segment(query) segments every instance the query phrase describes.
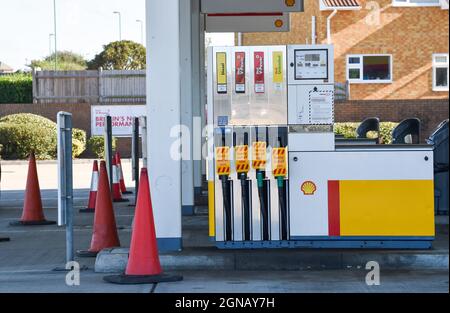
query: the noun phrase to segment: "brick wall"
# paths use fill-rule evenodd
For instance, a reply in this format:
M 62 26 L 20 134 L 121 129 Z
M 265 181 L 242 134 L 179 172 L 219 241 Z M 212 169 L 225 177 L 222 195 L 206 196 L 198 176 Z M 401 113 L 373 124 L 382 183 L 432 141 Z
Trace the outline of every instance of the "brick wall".
M 346 58 L 348 54 L 391 54 L 393 61 L 393 82 L 389 84 L 351 84 L 351 100 L 407 99 L 449 99 L 449 92 L 432 92 L 432 53 L 449 53 L 449 19 L 448 10 L 442 10 L 438 7 L 410 7 L 404 8 L 392 7 L 392 0 L 382 0 L 378 1 L 360 0 L 362 9 L 358 11 L 339 11 L 332 21 L 332 39 L 335 46 L 335 78 L 337 82 L 346 82 Z M 331 11 L 319 11 L 318 0 L 305 1 L 305 12 L 291 14 L 291 31 L 286 33 L 255 33 L 243 35 L 243 41 L 245 45 L 278 45 L 311 43 L 311 17 L 316 15 L 317 31 L 317 43 L 326 43 L 326 21 Z
M 56 122 L 58 112 L 63 111 L 68 112 L 73 114 L 73 127 L 81 129 L 86 130 L 89 138 L 90 134 L 90 127 L 91 115 L 90 104 L 82 103 L 76 104 L 8 104 L 0 104 L 0 117 L 12 114 L 21 113 L 30 113 L 43 116 L 55 122 Z

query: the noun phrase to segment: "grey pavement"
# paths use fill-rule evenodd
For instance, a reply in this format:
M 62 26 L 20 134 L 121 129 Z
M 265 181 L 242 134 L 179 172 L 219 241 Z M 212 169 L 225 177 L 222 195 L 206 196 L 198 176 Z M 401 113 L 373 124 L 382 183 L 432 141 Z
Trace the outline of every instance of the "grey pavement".
M 448 271 L 381 271 L 380 286 L 367 286 L 366 281 L 367 271 L 357 270 L 327 270 L 325 271 L 209 271 L 184 272 L 184 281 L 174 284 L 158 284 L 155 289 L 155 293 L 176 293 L 180 292 L 195 293 L 314 293 L 414 293 L 420 292 L 428 293 L 448 293 Z
M 218 251 L 207 238 L 207 216 L 185 217 L 183 221 L 183 233 L 186 253 L 195 261 L 202 252 L 225 258 L 231 254 L 239 255 L 235 260 L 242 260 L 240 264 L 233 263 L 227 270 L 220 270 L 219 264 L 193 270 L 194 264 L 189 264 L 189 258 L 180 261 L 179 255 L 161 255 L 163 264 L 174 264 L 173 268 L 166 268 L 184 276 L 184 281 L 178 283 L 134 286 L 120 286 L 108 284 L 103 281 L 104 274 L 94 272 L 95 259 L 75 259 L 88 269 L 81 272 L 81 286 L 68 287 L 65 282 L 66 273 L 51 271 L 57 267 L 62 267 L 65 262 L 65 229 L 55 226 L 41 226 L 29 228 L 9 226 L 9 222 L 18 219 L 21 214 L 23 199 L 23 187 L 26 170 L 16 168 L 16 173 L 23 173 L 8 184 L 4 181 L 0 202 L 0 237 L 11 237 L 11 242 L 0 242 L 0 292 L 28 292 L 39 293 L 44 292 L 91 293 L 126 293 L 219 292 L 274 292 L 278 293 L 307 292 L 448 292 L 448 268 L 427 269 L 401 268 L 381 271 L 381 286 L 370 287 L 365 284 L 366 272 L 361 266 L 337 269 L 333 268 L 323 270 L 301 266 L 279 270 L 268 269 L 248 270 L 254 268 L 252 258 L 261 257 L 265 254 L 276 256 L 275 252 L 260 251 L 253 255 L 250 251 L 242 252 Z M 84 208 L 87 202 L 91 162 L 79 163 L 88 174 L 75 192 L 75 249 L 85 249 L 89 247 L 92 233 L 93 214 L 80 214 L 77 209 Z M 124 204 L 114 204 L 119 235 L 122 247 L 129 247 L 134 208 Z M 41 174 L 40 180 L 48 188 L 42 191 L 45 213 L 48 220 L 57 220 L 56 201 L 56 191 L 52 175 Z M 446 252 L 448 261 L 448 220 L 447 225 L 437 243 L 437 248 L 429 254 Z M 322 255 L 319 259 L 326 259 L 329 252 L 303 250 L 289 253 L 298 257 L 302 255 Z M 15 164 L 11 163 L 5 167 L 9 172 Z M 205 212 L 205 208 L 198 208 L 197 212 Z M 273 263 L 281 260 L 274 256 Z M 133 195 L 127 197 L 133 202 Z M 26 168 L 26 163 L 22 163 L 22 167 Z M 55 166 L 50 162 L 47 166 Z
M 8 161 L 2 160 L 2 174 L 1 191 L 22 190 L 26 187 L 25 186 L 28 168 L 28 161 Z M 37 161 L 37 168 L 41 190 L 48 190 L 57 189 L 57 161 Z M 92 172 L 93 160 L 74 160 L 73 166 L 74 184 L 74 189 L 89 189 Z M 122 159 L 122 166 L 127 187 L 133 187 L 131 164 L 131 159 Z

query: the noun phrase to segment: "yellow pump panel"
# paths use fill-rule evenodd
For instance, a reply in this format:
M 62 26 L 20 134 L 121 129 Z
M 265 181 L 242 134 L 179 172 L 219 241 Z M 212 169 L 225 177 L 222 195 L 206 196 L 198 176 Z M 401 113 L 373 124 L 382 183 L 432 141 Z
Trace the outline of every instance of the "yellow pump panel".
M 401 181 L 340 181 L 340 218 L 341 236 L 402 236 L 417 237 L 424 236 L 435 237 L 434 208 L 434 183 L 430 180 L 403 180 Z

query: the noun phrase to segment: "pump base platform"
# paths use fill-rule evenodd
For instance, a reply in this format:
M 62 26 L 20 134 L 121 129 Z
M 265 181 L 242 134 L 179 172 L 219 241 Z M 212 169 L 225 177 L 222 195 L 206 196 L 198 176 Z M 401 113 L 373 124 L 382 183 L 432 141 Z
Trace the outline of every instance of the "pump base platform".
M 393 238 L 385 239 L 381 238 L 375 239 L 360 238 L 346 239 L 308 239 L 285 241 L 255 241 L 233 242 L 216 242 L 216 247 L 220 249 L 303 249 L 406 249 L 417 249 L 424 250 L 431 249 L 434 238 L 412 238 L 408 239 L 402 238 Z

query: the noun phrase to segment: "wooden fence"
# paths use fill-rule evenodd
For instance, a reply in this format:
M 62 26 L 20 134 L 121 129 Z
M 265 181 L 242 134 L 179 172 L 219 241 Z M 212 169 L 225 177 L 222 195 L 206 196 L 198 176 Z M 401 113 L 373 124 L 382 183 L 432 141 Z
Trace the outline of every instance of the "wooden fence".
M 86 70 L 88 71 L 39 71 L 33 72 L 33 99 L 34 103 L 92 103 L 109 104 L 113 103 L 142 104 L 146 102 L 146 74 L 145 70 L 135 71 L 119 70 L 105 71 Z M 343 83 L 335 83 L 336 93 L 335 97 L 336 101 L 347 101 L 350 97 L 350 87 L 348 82 Z
M 33 72 L 33 102 L 38 103 L 130 103 L 136 104 L 145 103 L 146 95 L 145 70 L 134 71 L 122 70 L 102 71 L 88 70 L 86 71 L 37 71 Z

